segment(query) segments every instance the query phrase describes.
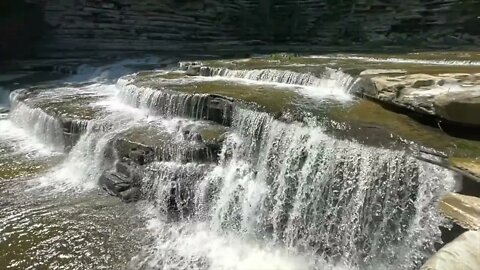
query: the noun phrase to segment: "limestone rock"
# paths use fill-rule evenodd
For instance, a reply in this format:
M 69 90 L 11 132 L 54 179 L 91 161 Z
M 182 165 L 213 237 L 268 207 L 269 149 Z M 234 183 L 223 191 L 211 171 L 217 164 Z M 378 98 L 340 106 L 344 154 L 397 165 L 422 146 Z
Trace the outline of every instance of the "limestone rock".
M 442 248 L 427 261 L 419 270 L 476 270 L 480 269 L 480 231 L 467 231 L 458 237 L 453 241 Z
M 141 193 L 140 189 L 137 187 L 133 187 L 129 189 L 119 193 L 119 196 L 122 200 L 123 201 L 128 203 L 137 201 L 140 199 Z
M 360 76 L 364 76 L 383 75 L 402 75 L 407 73 L 407 71 L 402 69 L 369 69 L 362 71 L 360 74 Z
M 444 94 L 437 97 L 433 101 L 435 113 L 441 117 L 448 120 L 461 123 L 472 125 L 480 125 L 480 89 L 475 90 L 459 92 L 453 92 Z
M 199 75 L 201 69 L 201 65 L 189 65 L 186 71 L 186 74 L 190 76 L 195 76 Z
M 439 205 L 439 210 L 441 214 L 448 218 L 452 220 L 461 226 L 467 229 L 474 230 L 480 230 L 480 198 L 453 193 L 448 193 L 440 200 Z
M 382 74 L 377 76 L 372 72 L 368 71 L 363 74 L 357 86 L 357 94 L 419 113 L 442 118 L 450 121 L 467 125 L 480 125 L 480 81 L 476 74 L 454 73 L 434 75 L 422 74 L 412 74 L 400 76 L 390 76 Z
M 242 46 L 262 44 L 273 41 L 302 41 L 308 44 L 332 44 L 352 42 L 370 41 L 375 44 L 414 45 L 430 46 L 450 44 L 455 45 L 473 44 L 478 41 L 478 4 L 473 1 L 465 1 L 461 2 L 449 0 L 428 1 L 410 0 L 408 9 L 392 1 L 351 1 L 303 0 L 295 1 L 289 0 L 265 1 L 253 0 L 231 1 L 224 0 L 192 1 L 117 0 L 111 1 L 38 1 L 44 3 L 42 16 L 51 29 L 42 47 L 50 51 L 77 51 L 113 50 L 128 51 L 151 50 L 213 52 L 220 49 L 238 52 Z M 342 21 L 338 18 L 349 18 Z
M 466 158 L 449 158 L 449 163 L 455 168 L 465 171 L 474 176 L 478 178 L 480 178 L 480 161 L 475 160 Z
M 116 172 L 106 171 L 101 176 L 99 180 L 99 185 L 109 192 L 113 195 L 117 195 L 124 191 L 128 190 L 132 185 L 132 182 L 128 179 L 117 173 Z

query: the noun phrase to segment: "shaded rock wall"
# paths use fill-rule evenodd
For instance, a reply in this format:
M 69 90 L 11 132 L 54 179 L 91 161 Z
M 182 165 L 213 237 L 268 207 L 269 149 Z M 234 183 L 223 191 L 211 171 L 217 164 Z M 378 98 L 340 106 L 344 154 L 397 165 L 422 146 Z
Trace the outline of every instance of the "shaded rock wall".
M 44 48 L 52 50 L 156 50 L 181 50 L 194 48 L 200 44 L 226 42 L 234 39 L 233 31 L 234 25 L 228 23 L 230 14 L 235 13 L 239 6 L 236 1 L 220 0 L 160 0 L 142 0 L 138 1 L 126 0 L 52 0 L 45 4 L 45 17 L 50 29 Z
M 359 43 L 426 46 L 443 45 L 443 46 L 472 45 L 480 41 L 480 0 L 408 0 L 404 1 L 388 0 L 237 0 L 137 0 L 51 0 L 44 2 L 44 12 L 46 21 L 51 28 L 42 48 L 52 51 L 59 50 L 168 50 L 192 50 L 201 51 L 219 48 L 232 48 L 232 45 L 296 42 L 311 44 L 329 45 Z
M 22 56 L 29 56 L 29 54 L 33 53 L 33 48 L 37 39 L 41 37 L 43 30 L 42 5 L 39 3 L 31 3 L 27 1 L 11 0 L 2 0 L 0 3 L 0 63 L 2 60 Z

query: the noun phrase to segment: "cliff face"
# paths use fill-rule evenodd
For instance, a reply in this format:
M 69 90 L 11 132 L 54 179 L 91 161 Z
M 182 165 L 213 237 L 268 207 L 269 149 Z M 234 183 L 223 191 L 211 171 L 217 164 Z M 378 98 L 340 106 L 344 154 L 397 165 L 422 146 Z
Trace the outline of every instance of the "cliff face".
M 304 42 L 308 44 L 335 45 L 340 44 L 358 43 L 427 46 L 435 44 L 450 45 L 471 45 L 480 43 L 480 0 L 407 0 L 403 1 L 389 0 L 148 0 L 52 0 L 43 2 L 45 19 L 50 29 L 42 48 L 52 51 L 65 50 L 130 50 L 209 50 L 234 44 L 245 44 L 245 41 L 259 40 L 266 43 Z
M 198 43 L 219 42 L 232 40 L 234 36 L 229 34 L 229 30 L 234 26 L 227 23 L 230 14 L 234 12 L 239 8 L 239 4 L 226 0 L 217 1 L 207 0 L 188 1 L 170 0 L 142 0 L 138 1 L 128 0 L 101 1 L 97 0 L 58 0 L 47 2 L 45 6 L 45 18 L 50 27 L 50 33 L 46 47 L 50 49 L 85 50 L 95 50 L 99 49 L 114 50 L 138 50 L 179 49 L 192 43 Z
M 5 0 L 0 2 L 0 60 L 18 57 L 27 56 L 34 46 L 34 41 L 38 39 L 42 34 L 43 26 L 42 9 L 40 4 L 26 2 L 15 0 Z

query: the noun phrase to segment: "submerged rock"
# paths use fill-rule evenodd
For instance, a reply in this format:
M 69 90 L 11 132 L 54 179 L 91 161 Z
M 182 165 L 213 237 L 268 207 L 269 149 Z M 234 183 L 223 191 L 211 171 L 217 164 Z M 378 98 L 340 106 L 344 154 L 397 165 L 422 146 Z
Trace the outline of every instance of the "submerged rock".
M 468 231 L 459 236 L 452 242 L 443 247 L 424 264 L 420 269 L 423 270 L 478 270 L 480 266 L 480 231 Z
M 109 192 L 113 195 L 118 195 L 122 192 L 126 191 L 132 187 L 132 181 L 124 176 L 115 172 L 111 171 L 105 171 L 101 176 L 99 180 L 99 185 Z
M 136 187 L 133 187 L 129 189 L 119 193 L 119 197 L 123 200 L 122 201 L 129 203 L 130 202 L 134 202 L 139 200 L 141 196 L 141 193 L 140 188 Z
M 472 230 L 480 230 L 480 198 L 453 193 L 448 193 L 440 200 L 439 205 L 439 210 L 441 214 L 448 218 L 452 220 L 464 228 Z

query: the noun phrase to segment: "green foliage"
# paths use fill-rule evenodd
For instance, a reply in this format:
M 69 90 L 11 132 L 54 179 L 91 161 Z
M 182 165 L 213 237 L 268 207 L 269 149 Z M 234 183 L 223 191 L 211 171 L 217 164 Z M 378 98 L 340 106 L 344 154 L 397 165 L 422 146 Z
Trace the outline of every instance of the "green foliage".
M 270 59 L 274 60 L 283 61 L 288 60 L 292 60 L 298 57 L 298 54 L 292 53 L 278 53 L 270 55 Z

